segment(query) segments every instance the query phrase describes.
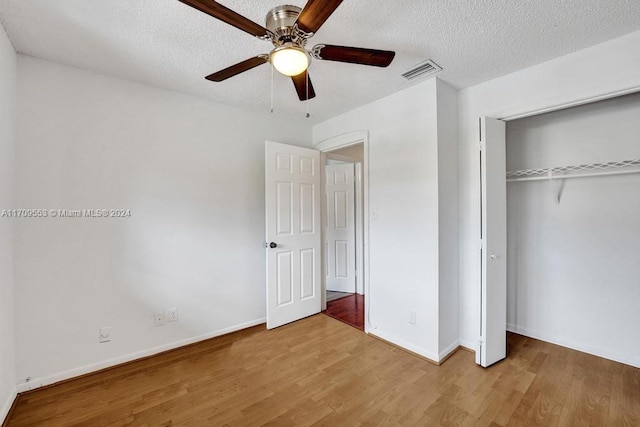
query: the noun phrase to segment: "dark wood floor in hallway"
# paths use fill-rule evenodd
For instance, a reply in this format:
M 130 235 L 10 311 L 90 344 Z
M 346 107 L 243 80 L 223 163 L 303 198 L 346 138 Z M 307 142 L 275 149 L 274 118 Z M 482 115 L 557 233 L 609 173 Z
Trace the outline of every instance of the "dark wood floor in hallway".
M 364 331 L 364 295 L 353 294 L 352 295 L 335 300 L 327 302 L 327 308 L 324 314 L 341 321 L 360 330 Z

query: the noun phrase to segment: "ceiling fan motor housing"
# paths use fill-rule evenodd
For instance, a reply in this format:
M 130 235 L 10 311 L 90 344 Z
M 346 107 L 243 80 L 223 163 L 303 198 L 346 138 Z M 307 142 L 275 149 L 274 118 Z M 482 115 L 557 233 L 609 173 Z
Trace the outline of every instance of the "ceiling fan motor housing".
M 266 17 L 266 27 L 273 35 L 272 42 L 277 46 L 292 42 L 300 46 L 304 46 L 306 39 L 295 27 L 296 20 L 302 9 L 299 7 L 291 5 L 282 5 L 276 7 L 269 11 Z

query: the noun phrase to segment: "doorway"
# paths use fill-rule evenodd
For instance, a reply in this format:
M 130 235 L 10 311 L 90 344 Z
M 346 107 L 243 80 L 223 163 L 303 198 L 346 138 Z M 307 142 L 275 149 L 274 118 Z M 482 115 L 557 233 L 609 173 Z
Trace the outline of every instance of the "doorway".
M 324 287 L 326 308 L 324 314 L 364 331 L 365 298 L 364 293 L 364 189 L 363 185 L 364 167 L 364 143 L 360 142 L 323 153 L 324 155 L 324 182 L 323 225 L 324 234 L 323 257 Z
M 354 164 L 354 181 L 359 184 L 353 191 L 355 197 L 357 192 L 356 214 L 352 215 L 355 221 L 355 241 L 358 249 L 352 247 L 355 257 L 354 275 L 356 279 L 356 288 L 353 292 L 356 308 L 349 311 L 355 314 L 355 320 L 344 319 L 367 333 L 370 325 L 368 318 L 369 302 L 365 304 L 364 298 L 370 299 L 368 276 L 369 261 L 368 208 L 368 177 L 366 172 L 368 161 L 368 131 L 354 131 L 317 143 L 313 149 L 266 141 L 265 146 L 265 196 L 266 238 L 264 242 L 267 263 L 266 285 L 267 297 L 266 312 L 267 328 L 271 329 L 327 310 L 324 242 L 326 214 L 325 178 L 325 161 L 327 155 L 346 164 L 348 159 Z M 357 144 L 361 144 L 360 158 L 333 152 Z

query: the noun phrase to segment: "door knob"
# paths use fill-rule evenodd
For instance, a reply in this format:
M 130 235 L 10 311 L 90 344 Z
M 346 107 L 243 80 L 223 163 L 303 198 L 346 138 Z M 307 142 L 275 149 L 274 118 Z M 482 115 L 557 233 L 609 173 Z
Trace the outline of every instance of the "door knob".
M 270 242 L 269 245 L 269 247 L 273 249 L 273 248 L 277 248 L 278 244 L 277 246 L 277 243 L 273 242 Z
M 498 257 L 496 254 L 492 254 L 490 255 L 491 259 L 497 259 Z

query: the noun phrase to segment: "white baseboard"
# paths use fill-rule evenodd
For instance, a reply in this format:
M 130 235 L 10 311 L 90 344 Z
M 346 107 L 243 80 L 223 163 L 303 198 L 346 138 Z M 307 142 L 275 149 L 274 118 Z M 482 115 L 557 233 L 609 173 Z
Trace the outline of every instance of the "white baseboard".
M 10 410 L 17 396 L 18 391 L 16 387 L 14 387 L 7 397 L 5 401 L 0 409 L 0 425 L 3 425 Z
M 439 361 L 438 354 L 429 351 L 404 341 L 393 336 L 389 335 L 384 332 L 377 329 L 369 329 L 368 333 L 412 352 L 424 357 L 436 363 Z
M 617 354 L 606 349 L 597 348 L 581 343 L 576 342 L 568 338 L 533 330 L 528 328 L 509 323 L 507 326 L 508 331 L 529 337 L 579 351 L 632 366 L 640 368 L 640 358 Z
M 267 318 L 262 318 L 194 337 L 170 343 L 103 361 L 90 364 L 48 376 L 34 379 L 29 382 L 24 382 L 17 385 L 17 392 L 19 393 L 31 390 L 90 373 L 160 353 L 205 340 L 265 323 Z
M 467 340 L 460 339 L 458 344 L 462 347 L 466 348 L 468 350 L 475 352 L 479 351 L 477 343 L 477 341 Z
M 445 359 L 452 353 L 460 347 L 460 344 L 458 340 L 457 340 L 451 344 L 444 349 L 444 350 L 439 353 L 439 357 L 437 361 L 439 363 L 443 361 Z

